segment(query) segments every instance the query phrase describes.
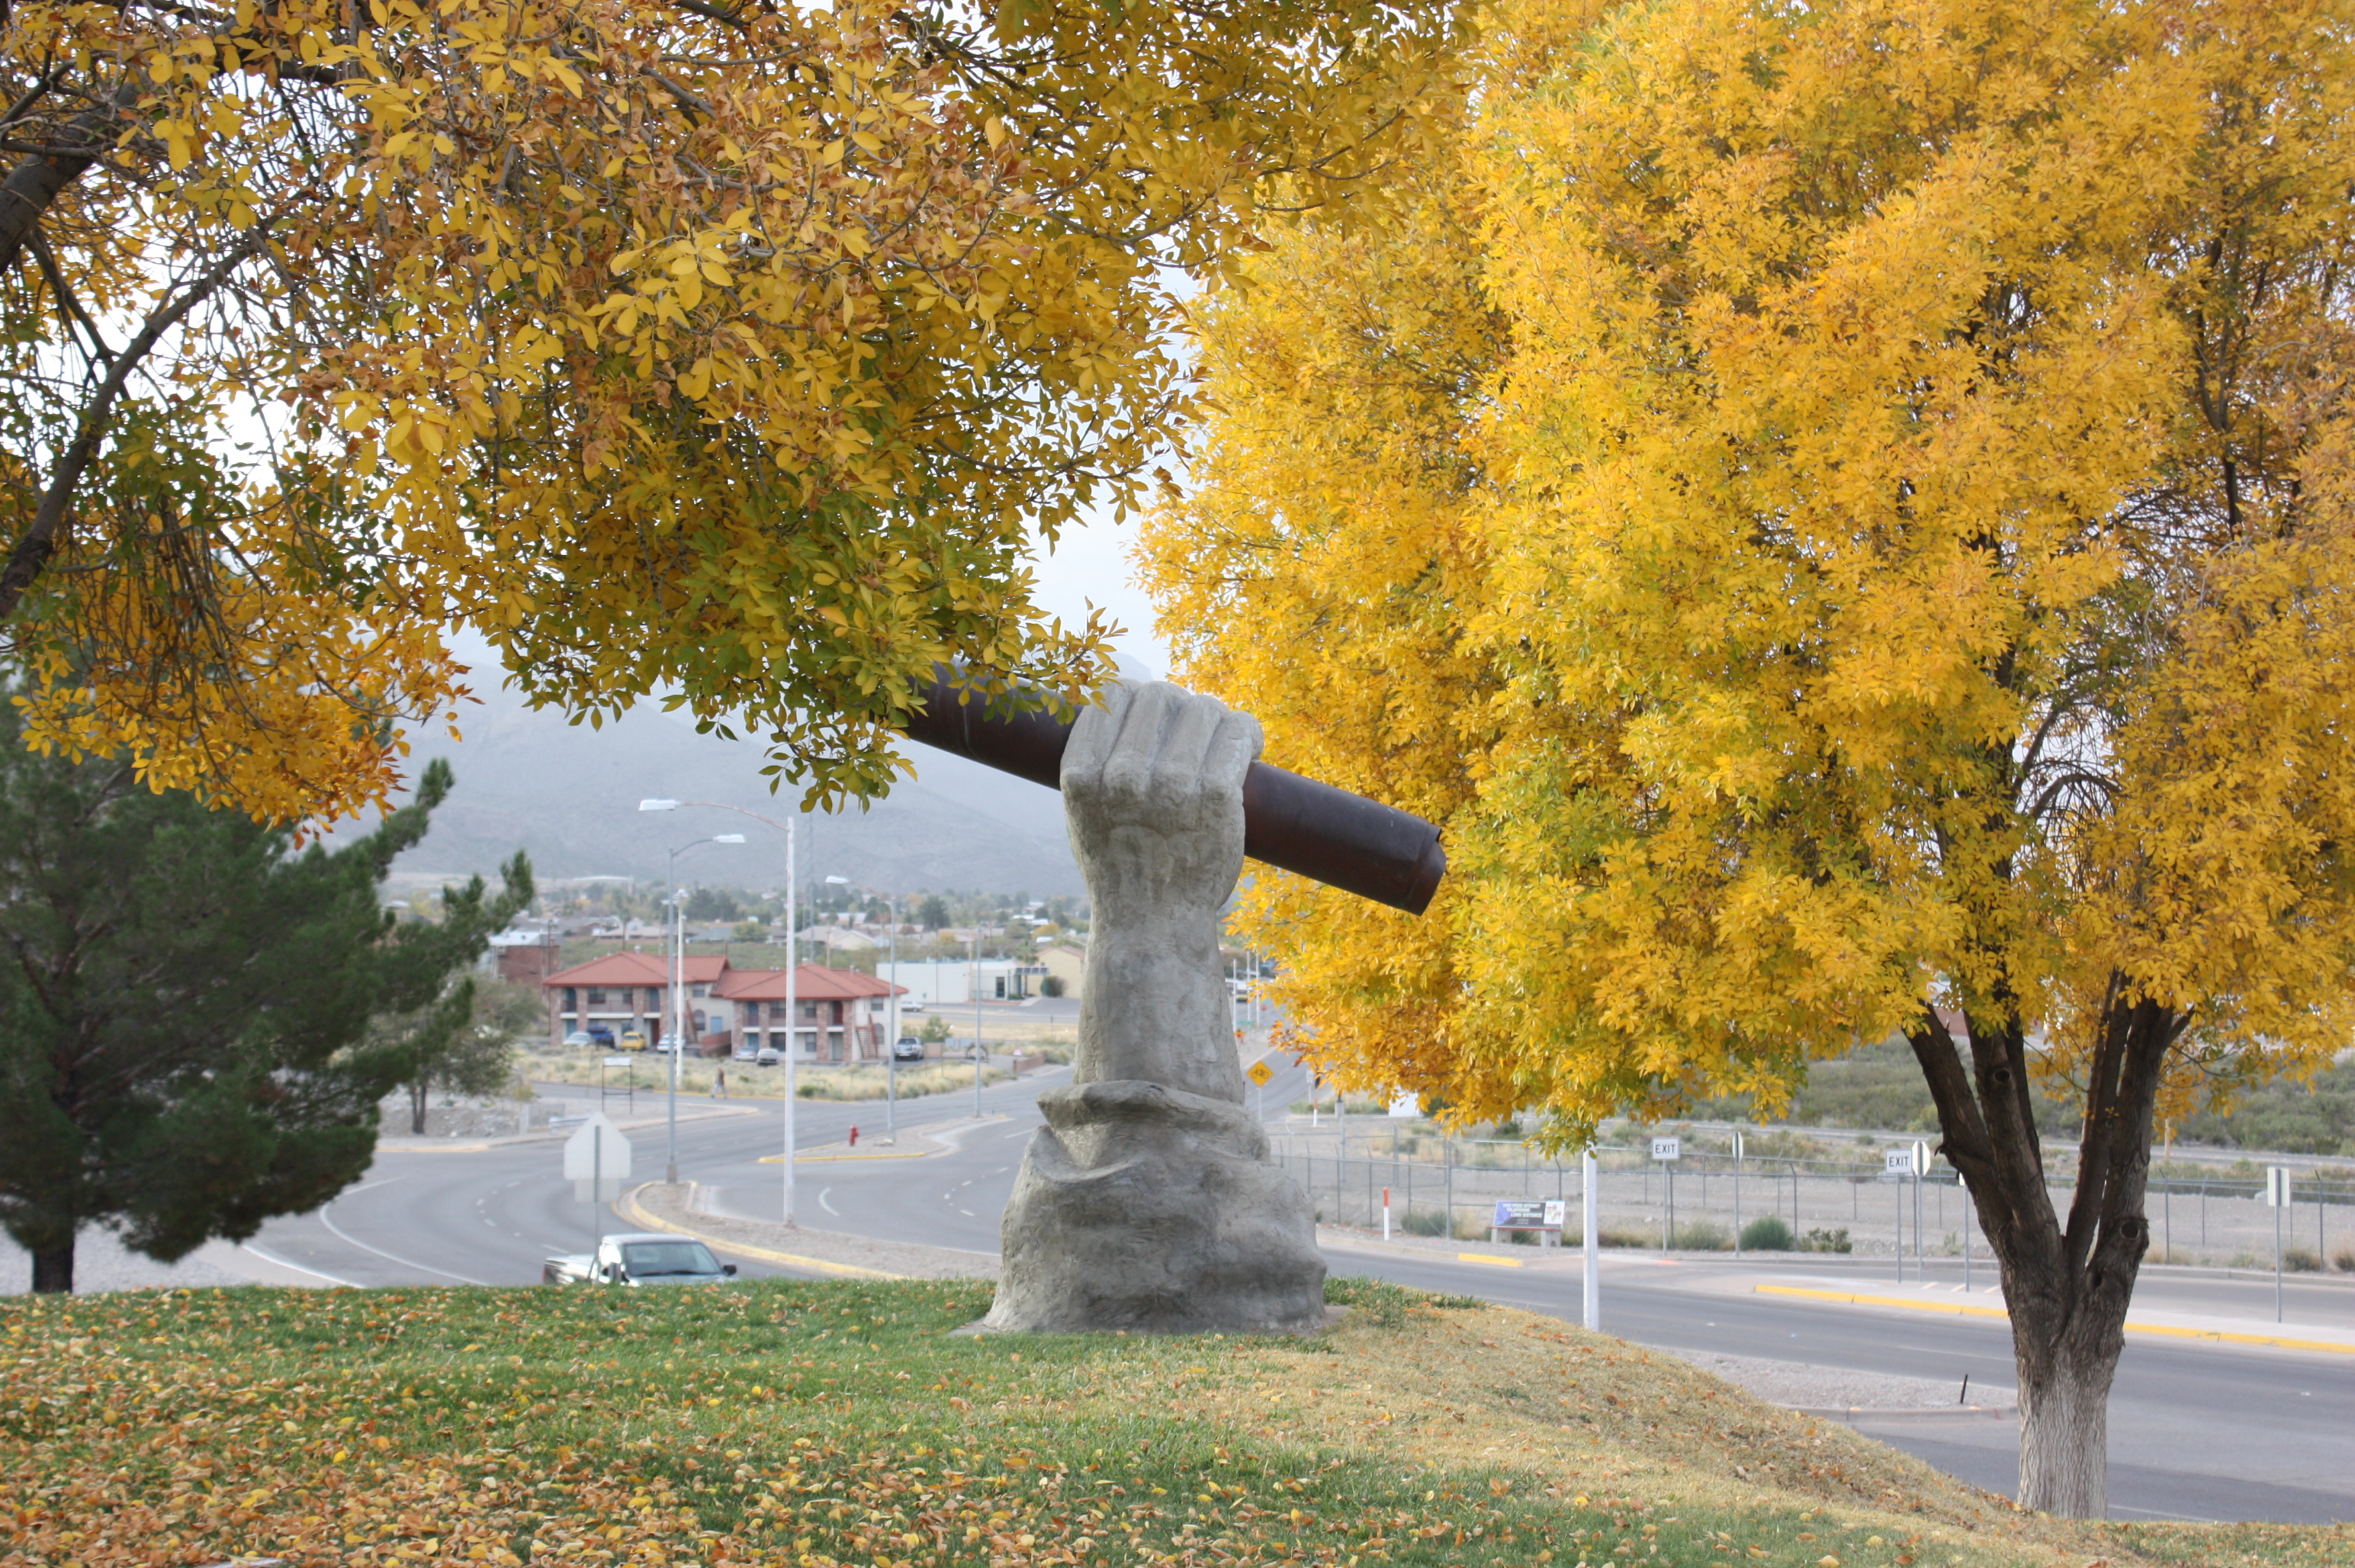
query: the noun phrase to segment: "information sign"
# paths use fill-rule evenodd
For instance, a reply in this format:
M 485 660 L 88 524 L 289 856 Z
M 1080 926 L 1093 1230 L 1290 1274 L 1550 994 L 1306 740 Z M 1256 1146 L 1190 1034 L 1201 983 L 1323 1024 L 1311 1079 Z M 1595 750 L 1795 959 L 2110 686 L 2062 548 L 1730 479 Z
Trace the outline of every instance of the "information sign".
M 1651 1157 L 1655 1161 L 1671 1162 L 1680 1160 L 1680 1138 L 1677 1136 L 1657 1136 L 1651 1139 Z
M 1932 1162 L 1932 1147 L 1924 1141 L 1916 1140 L 1911 1147 L 1911 1172 L 1917 1177 L 1928 1175 Z
M 1253 1085 L 1263 1088 L 1270 1082 L 1274 1074 L 1267 1061 L 1263 1058 L 1251 1064 L 1244 1074 Z
M 610 1201 L 619 1196 L 623 1185 L 631 1174 L 631 1142 L 602 1112 L 592 1113 L 567 1140 L 563 1149 L 563 1175 L 575 1185 L 577 1201 Z
M 1884 1151 L 1884 1175 L 1900 1176 L 1911 1173 L 1913 1168 L 1911 1150 L 1900 1148 L 1891 1148 Z
M 1498 1229 L 1532 1230 L 1558 1230 L 1561 1228 L 1564 1205 L 1559 1200 L 1497 1200 L 1495 1205 L 1493 1227 Z
M 2292 1190 L 2291 1171 L 2288 1168 L 2275 1166 L 2266 1168 L 2266 1184 L 2264 1202 L 2267 1207 L 2286 1208 L 2290 1206 Z

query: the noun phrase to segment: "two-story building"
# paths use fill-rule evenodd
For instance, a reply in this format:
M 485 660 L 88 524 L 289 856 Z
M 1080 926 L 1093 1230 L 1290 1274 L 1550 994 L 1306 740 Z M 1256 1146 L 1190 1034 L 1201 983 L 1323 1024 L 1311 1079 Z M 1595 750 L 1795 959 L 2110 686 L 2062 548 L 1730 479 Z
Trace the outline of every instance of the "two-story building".
M 887 1049 L 888 1001 L 895 987 L 860 971 L 803 964 L 794 977 L 799 1023 L 787 1017 L 786 971 L 734 968 L 723 955 L 689 955 L 683 966 L 689 1040 L 706 1054 L 725 1054 L 739 1046 L 798 1043 L 801 1061 L 837 1062 L 881 1061 Z M 616 1037 L 634 1029 L 656 1040 L 670 1029 L 668 962 L 660 955 L 630 952 L 602 956 L 549 976 L 543 983 L 552 1043 L 559 1046 L 570 1034 L 603 1025 Z

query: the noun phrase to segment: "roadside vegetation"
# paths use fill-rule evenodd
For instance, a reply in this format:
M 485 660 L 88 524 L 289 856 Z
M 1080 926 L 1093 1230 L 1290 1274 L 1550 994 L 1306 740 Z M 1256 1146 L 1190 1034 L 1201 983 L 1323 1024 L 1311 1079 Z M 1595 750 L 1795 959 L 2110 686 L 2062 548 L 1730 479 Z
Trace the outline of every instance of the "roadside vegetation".
M 758 1283 L 706 1290 L 189 1291 L 15 1300 L 0 1306 L 1 1560 L 98 1568 L 278 1557 L 292 1564 L 795 1563 L 810 1568 L 1109 1563 L 1561 1564 L 1618 1561 L 1893 1568 L 2088 1563 L 2319 1565 L 2355 1556 L 2355 1529 L 2109 1527 L 2029 1516 L 1843 1428 L 1773 1409 L 1681 1363 L 1527 1314 L 1357 1280 L 1333 1280 L 1327 1295 L 1355 1310 L 1317 1339 L 952 1337 L 986 1309 L 990 1286 L 972 1282 Z
M 730 1059 L 688 1058 L 680 1064 L 680 1090 L 684 1095 L 709 1096 L 718 1071 L 726 1071 L 730 1097 L 735 1099 L 783 1098 L 783 1070 Z M 883 1100 L 891 1078 L 882 1065 L 802 1067 L 796 1072 L 795 1091 L 799 1098 L 832 1101 Z M 900 1065 L 896 1073 L 896 1096 L 905 1100 L 972 1090 L 974 1072 L 970 1062 L 937 1061 Z M 521 1071 L 533 1082 L 596 1085 L 599 1053 L 538 1050 L 520 1057 Z M 617 1088 L 634 1081 L 639 1094 L 660 1093 L 667 1084 L 666 1058 L 656 1052 L 635 1054 L 630 1067 L 607 1070 L 607 1083 Z M 990 1065 L 984 1070 L 985 1085 L 1008 1081 L 1013 1075 L 1005 1066 Z

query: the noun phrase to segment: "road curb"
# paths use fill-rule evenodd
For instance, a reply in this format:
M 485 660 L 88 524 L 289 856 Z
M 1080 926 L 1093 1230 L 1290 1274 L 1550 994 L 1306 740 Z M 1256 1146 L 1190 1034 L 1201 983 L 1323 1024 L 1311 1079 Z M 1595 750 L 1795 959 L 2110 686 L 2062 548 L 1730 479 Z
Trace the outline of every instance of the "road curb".
M 872 1269 L 751 1246 L 698 1231 L 652 1213 L 636 1201 L 637 1194 L 655 1183 L 646 1183 L 623 1193 L 614 1207 L 626 1219 L 649 1230 L 691 1237 L 714 1249 L 791 1267 L 808 1269 L 835 1276 L 896 1280 L 912 1277 Z

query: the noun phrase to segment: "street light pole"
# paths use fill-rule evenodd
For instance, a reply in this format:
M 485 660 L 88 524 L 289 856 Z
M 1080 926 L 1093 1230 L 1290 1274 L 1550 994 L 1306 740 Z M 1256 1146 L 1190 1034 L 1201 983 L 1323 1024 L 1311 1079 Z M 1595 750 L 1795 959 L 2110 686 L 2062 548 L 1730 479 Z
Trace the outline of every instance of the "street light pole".
M 797 1029 L 795 988 L 797 945 L 794 939 L 794 818 L 782 823 L 745 808 L 723 803 L 652 797 L 640 801 L 639 811 L 671 811 L 686 805 L 730 810 L 784 832 L 787 841 L 787 868 L 786 911 L 789 939 L 789 961 L 787 988 L 788 1031 L 785 1052 L 786 1074 L 784 1117 L 783 1217 L 786 1226 L 794 1224 L 795 1116 L 796 1111 L 794 1043 Z M 741 835 L 731 837 L 731 841 L 742 843 Z
M 669 900 L 675 912 L 670 985 L 674 1027 L 669 1041 L 667 1083 L 667 1154 L 666 1184 L 675 1186 L 678 1179 L 677 1136 L 677 1099 L 684 1042 L 685 1017 L 683 992 L 683 918 L 684 896 L 676 880 L 676 861 L 679 853 L 705 843 L 743 844 L 745 839 L 742 834 L 729 834 L 696 840 L 668 851 L 667 884 L 673 889 Z
M 873 896 L 885 897 L 891 926 L 890 940 L 890 961 L 892 976 L 887 994 L 887 1121 L 886 1144 L 896 1145 L 896 1066 L 899 1032 L 899 987 L 896 981 L 898 919 L 895 893 L 879 893 L 868 886 L 837 875 L 828 875 L 825 880 Z

